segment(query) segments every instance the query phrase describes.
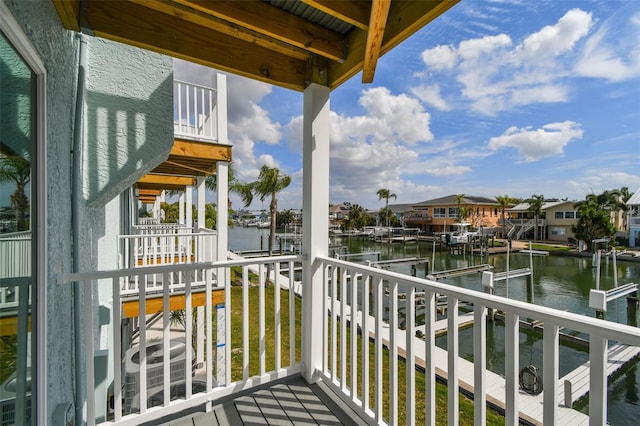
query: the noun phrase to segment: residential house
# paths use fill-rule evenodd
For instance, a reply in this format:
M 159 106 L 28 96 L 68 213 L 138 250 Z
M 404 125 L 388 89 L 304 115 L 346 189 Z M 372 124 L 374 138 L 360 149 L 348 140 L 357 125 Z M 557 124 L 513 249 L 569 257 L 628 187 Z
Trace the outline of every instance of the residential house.
M 547 240 L 565 242 L 574 237 L 571 226 L 576 224 L 579 214 L 575 206 L 575 201 L 553 199 L 549 199 L 544 201 L 541 208 L 541 213 L 537 220 L 537 224 L 533 213 L 529 209 L 529 203 L 523 202 L 505 211 L 509 214 L 505 221 L 508 237 L 516 240 L 527 239 L 533 239 L 535 233 L 534 228 L 538 226 L 538 240 Z
M 631 197 L 626 203 L 629 209 L 627 213 L 628 213 L 628 221 L 627 221 L 629 229 L 629 247 L 635 248 L 640 246 L 640 187 Z
M 542 375 L 545 385 L 542 401 L 544 424 L 558 423 L 568 409 L 559 405 L 559 329 L 566 326 L 590 339 L 590 374 L 589 413 L 592 424 L 606 424 L 607 339 L 640 346 L 639 329 L 501 298 L 328 257 L 330 91 L 361 71 L 363 82 L 372 82 L 377 58 L 452 7 L 456 1 L 332 2 L 180 2 L 1 0 L 0 5 L 0 99 L 2 103 L 1 148 L 3 164 L 30 165 L 28 222 L 16 202 L 15 234 L 3 239 L 3 249 L 14 257 L 0 256 L 4 272 L 0 279 L 3 340 L 15 341 L 15 368 L 1 385 L 4 424 L 157 424 L 197 410 L 210 413 L 230 399 L 238 420 L 244 406 L 255 415 L 270 415 L 252 404 L 265 398 L 235 399 L 239 394 L 277 383 L 271 394 L 277 397 L 285 387 L 299 401 L 314 397 L 308 385 L 334 395 L 334 422 L 352 422 L 349 412 L 370 423 L 397 423 L 402 411 L 408 424 L 414 423 L 418 406 L 430 424 L 435 424 L 436 369 L 447 368 L 449 424 L 458 423 L 460 384 L 474 382 L 474 417 L 482 425 L 489 391 L 486 367 L 486 319 L 489 308 L 505 312 L 505 385 L 502 393 L 507 424 L 517 424 L 526 405 L 520 401 L 518 325 L 520 316 L 545 324 Z M 201 258 L 190 250 L 201 247 L 201 239 L 192 239 L 188 207 L 184 223 L 158 230 L 136 222 L 137 200 L 156 204 L 158 189 L 195 187 L 203 194 L 203 177 L 215 167 L 218 180 L 218 224 L 226 225 L 226 180 L 230 150 L 223 131 L 207 149 L 175 137 L 173 106 L 182 98 L 176 94 L 171 60 L 164 53 L 303 93 L 303 238 L 301 255 L 227 260 L 224 228 L 217 229 L 215 255 Z M 458 356 L 458 303 L 463 300 L 474 307 L 474 360 L 471 379 Z M 445 354 L 435 344 L 436 295 L 447 298 L 450 329 Z M 422 293 L 426 324 L 423 339 L 416 337 L 415 292 Z M 415 404 L 416 370 L 424 372 L 426 395 L 423 404 Z M 169 317 L 182 310 L 184 329 L 175 332 Z M 359 329 L 365 336 L 376 335 L 371 347 L 356 340 Z M 398 376 L 405 375 L 405 398 L 400 399 Z M 208 122 L 195 117 L 183 123 L 187 128 Z M 404 330 L 400 330 L 399 303 L 405 306 Z M 404 373 L 398 367 L 401 352 L 408 362 Z M 226 123 L 225 111 L 218 108 L 216 122 Z M 323 405 L 314 401 L 314 408 L 303 413 L 314 416 Z M 202 165 L 198 161 L 202 154 L 211 154 Z M 248 294 L 257 295 L 250 310 Z M 350 285 L 334 286 L 339 277 Z M 399 287 L 408 296 L 399 302 Z M 267 320 L 275 333 L 265 333 Z
M 550 241 L 567 242 L 576 239 L 571 227 L 576 225 L 579 217 L 579 212 L 575 206 L 576 201 L 561 201 L 557 202 L 545 203 L 544 208 L 546 224 L 546 239 Z
M 409 217 L 405 217 L 405 222 L 408 227 L 419 227 L 423 232 L 432 233 L 446 232 L 454 230 L 454 224 L 461 221 L 460 210 L 464 209 L 468 212 L 465 221 L 471 224 L 474 229 L 485 229 L 497 227 L 500 214 L 496 200 L 484 197 L 465 195 L 458 201 L 456 194 L 446 196 L 413 204 Z

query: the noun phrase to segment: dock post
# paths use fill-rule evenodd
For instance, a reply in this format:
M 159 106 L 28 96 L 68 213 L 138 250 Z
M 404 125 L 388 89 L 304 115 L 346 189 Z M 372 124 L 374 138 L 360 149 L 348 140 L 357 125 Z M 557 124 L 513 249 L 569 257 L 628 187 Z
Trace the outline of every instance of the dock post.
M 627 297 L 627 321 L 628 325 L 635 327 L 639 326 L 638 325 L 637 314 L 638 300 L 639 302 L 638 295 L 637 291 L 635 297 L 631 296 Z
M 573 408 L 572 391 L 572 385 L 570 381 L 565 379 L 564 384 L 564 406 L 568 408 Z

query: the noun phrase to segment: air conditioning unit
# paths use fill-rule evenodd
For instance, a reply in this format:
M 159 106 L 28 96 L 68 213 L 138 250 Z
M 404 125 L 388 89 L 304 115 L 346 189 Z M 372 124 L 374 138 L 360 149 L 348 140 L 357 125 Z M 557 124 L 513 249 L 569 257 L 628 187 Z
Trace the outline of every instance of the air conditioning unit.
M 0 426 L 12 426 L 16 425 L 16 397 L 17 377 L 15 372 L 0 386 Z M 31 384 L 31 373 L 30 369 L 27 369 L 26 386 L 27 395 L 25 401 L 27 416 L 29 416 L 31 412 L 31 400 L 30 396 Z M 29 421 L 29 417 L 25 420 Z
M 162 386 L 148 390 L 147 399 L 147 408 L 164 405 L 164 390 Z M 171 382 L 169 392 L 171 401 L 177 399 L 186 397 L 186 390 L 185 381 L 178 382 Z M 192 394 L 203 392 L 206 390 L 206 382 L 199 380 L 192 380 Z M 135 395 L 137 396 L 132 400 L 131 407 L 132 412 L 138 412 L 140 407 L 139 395 Z
M 124 408 L 125 415 L 138 410 L 139 404 L 135 403 L 139 400 L 140 382 L 140 352 L 139 345 L 128 350 L 125 355 L 124 390 L 123 388 Z M 161 389 L 164 383 L 163 342 L 148 343 L 145 348 L 146 353 L 147 395 L 151 395 L 159 388 Z M 186 379 L 185 370 L 185 361 L 186 347 L 185 343 L 179 340 L 171 340 L 169 352 L 170 360 L 170 376 L 169 383 L 177 383 L 182 382 Z M 193 366 L 194 354 L 189 365 Z

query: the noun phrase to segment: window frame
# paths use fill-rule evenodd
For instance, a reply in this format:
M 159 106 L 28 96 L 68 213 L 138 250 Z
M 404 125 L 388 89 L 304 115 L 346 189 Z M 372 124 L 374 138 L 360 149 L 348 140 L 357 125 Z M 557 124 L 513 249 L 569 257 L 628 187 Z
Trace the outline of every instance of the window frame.
M 47 181 L 46 173 L 47 135 L 46 81 L 47 75 L 44 63 L 27 35 L 4 2 L 0 2 L 0 30 L 30 68 L 35 75 L 35 106 L 33 110 L 35 114 L 34 125 L 35 146 L 32 167 L 31 190 L 36 197 L 32 197 L 32 211 L 36 212 L 36 220 L 31 222 L 33 263 L 32 312 L 36 329 L 36 348 L 32 348 L 32 354 L 36 354 L 35 358 L 35 373 L 32 369 L 32 381 L 35 375 L 36 386 L 31 387 L 31 401 L 35 400 L 35 410 L 32 405 L 32 424 L 47 424 L 47 341 L 46 337 L 47 323 L 47 227 L 46 195 Z

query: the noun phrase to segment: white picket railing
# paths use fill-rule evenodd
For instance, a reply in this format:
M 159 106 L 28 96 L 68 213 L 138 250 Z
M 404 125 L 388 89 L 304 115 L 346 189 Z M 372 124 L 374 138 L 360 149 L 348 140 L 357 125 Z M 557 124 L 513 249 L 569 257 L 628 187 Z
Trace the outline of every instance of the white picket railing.
M 120 235 L 119 239 L 121 243 L 120 268 L 125 269 L 161 265 L 186 264 L 213 262 L 216 258 L 217 232 L 202 228 L 195 233 L 190 232 L 191 228 L 180 226 L 148 225 L 134 229 L 135 235 Z M 122 288 L 123 294 L 137 294 L 140 280 L 135 275 L 130 282 L 124 283 Z M 163 288 L 162 276 L 150 276 L 146 284 L 147 291 L 158 291 Z M 169 275 L 169 286 L 172 291 L 184 288 L 185 284 L 182 275 Z M 191 285 L 202 287 L 205 283 L 207 270 L 195 270 Z
M 325 301 L 324 312 L 332 313 L 321 326 L 324 336 L 324 375 L 335 391 L 373 417 L 377 423 L 398 424 L 398 404 L 405 406 L 407 424 L 414 424 L 416 416 L 416 366 L 425 371 L 426 415 L 427 424 L 435 424 L 435 341 L 436 295 L 447 298 L 447 322 L 448 424 L 458 424 L 459 361 L 458 352 L 458 306 L 463 301 L 473 304 L 474 326 L 474 350 L 473 375 L 475 424 L 484 424 L 486 419 L 486 318 L 488 309 L 505 312 L 505 405 L 506 424 L 517 425 L 519 420 L 519 318 L 544 322 L 543 346 L 543 424 L 558 424 L 559 329 L 564 328 L 589 335 L 590 370 L 589 424 L 605 424 L 607 401 L 607 340 L 640 347 L 640 329 L 491 295 L 431 281 L 329 258 L 322 258 L 324 265 Z M 416 338 L 416 293 L 420 294 L 426 318 L 424 339 Z M 399 401 L 398 374 L 406 374 L 406 401 Z M 406 372 L 398 372 L 398 355 L 401 346 L 405 348 Z M 369 353 L 369 339 L 363 339 L 359 349 L 356 337 L 359 332 L 364 336 L 374 336 L 374 354 Z M 382 391 L 385 379 L 389 387 L 388 406 L 384 406 Z M 383 367 L 383 345 L 389 349 L 389 366 Z M 399 328 L 399 310 L 405 313 L 404 331 Z M 372 356 L 375 370 L 370 376 L 369 368 Z M 370 405 L 370 395 L 374 395 L 374 403 Z M 399 292 L 403 292 L 404 300 L 399 299 Z M 357 382 L 359 368 L 361 380 Z M 351 369 L 347 375 L 347 363 Z
M 294 294 L 296 286 L 295 274 L 284 274 L 300 268 L 301 259 L 297 255 L 199 264 L 181 264 L 89 273 L 68 274 L 60 278 L 61 283 L 80 282 L 84 292 L 83 313 L 86 348 L 86 388 L 93 391 L 87 393 L 86 409 L 88 425 L 101 424 L 133 425 L 156 421 L 170 414 L 229 395 L 237 391 L 300 373 L 300 364 L 296 354 L 296 341 L 300 340 L 301 329 L 296 328 L 296 320 L 301 314 L 296 306 L 296 297 L 289 297 L 288 307 L 280 306 L 282 289 Z M 152 276 L 162 276 L 165 284 L 172 273 L 184 276 L 184 331 L 179 338 L 175 339 L 176 325 L 171 324 L 169 307 L 172 302 L 171 288 L 167 285 L 162 286 L 162 330 L 155 337 L 145 321 L 152 315 L 146 307 L 151 305 L 153 296 L 141 290 L 138 294 L 137 322 L 139 327 L 134 347 L 144 348 L 159 341 L 163 344 L 155 348 L 162 354 L 139 351 L 136 356 L 139 366 L 135 371 L 127 370 L 125 363 L 132 358 L 130 348 L 122 347 L 123 338 L 121 324 L 126 313 L 123 309 L 111 309 L 112 338 L 97 325 L 98 315 L 96 305 L 122 307 L 122 282 L 129 282 L 134 276 L 144 280 Z M 113 371 L 113 419 L 96 418 L 100 405 L 107 401 L 96 400 L 96 395 L 102 395 L 95 380 L 96 356 L 109 350 Z M 192 342 L 196 333 L 192 311 L 197 295 L 204 293 L 205 333 L 205 361 L 203 370 L 192 376 L 193 347 L 183 342 Z M 242 338 L 238 348 L 231 345 L 232 310 L 242 309 L 242 318 L 234 317 L 233 328 L 241 330 Z M 204 289 L 194 288 L 190 279 L 194 271 L 202 269 L 209 271 Z M 242 354 L 237 373 L 231 374 L 231 350 L 241 350 Z M 214 293 L 223 291 L 224 303 L 214 306 Z M 173 350 L 183 351 L 177 364 L 164 360 L 173 360 Z M 275 360 L 267 366 L 267 347 L 274 348 L 270 358 Z M 177 398 L 172 393 L 177 387 L 182 385 L 183 395 Z M 266 316 L 267 303 L 272 303 L 274 316 Z M 232 271 L 234 284 L 234 303 L 240 299 L 239 306 L 232 304 Z M 289 354 L 282 354 L 285 337 L 289 347 Z M 254 291 L 258 293 L 257 305 L 248 305 L 256 300 L 249 294 Z M 253 345 L 258 345 L 257 357 L 251 357 Z M 106 292 L 110 294 L 109 300 L 98 300 Z M 269 322 L 271 333 L 264 332 Z M 289 321 L 282 319 L 286 311 Z M 267 270 L 272 273 L 267 281 Z M 147 383 L 147 387 L 138 384 Z
M 463 302 L 473 305 L 474 329 L 473 379 L 475 424 L 485 424 L 488 386 L 487 373 L 486 318 L 489 309 L 505 313 L 505 357 L 504 400 L 506 423 L 515 426 L 519 420 L 519 319 L 543 322 L 543 424 L 559 424 L 559 329 L 564 328 L 581 333 L 589 339 L 590 374 L 589 401 L 589 424 L 605 424 L 607 407 L 607 342 L 612 341 L 640 347 L 640 329 L 548 308 L 322 256 L 324 302 L 313 309 L 323 309 L 322 324 L 313 324 L 310 329 L 297 330 L 294 321 L 289 321 L 289 337 L 305 332 L 316 332 L 323 343 L 322 372 L 325 382 L 352 406 L 358 408 L 378 424 L 397 424 L 402 410 L 408 424 L 414 424 L 419 414 L 424 415 L 427 424 L 435 424 L 436 349 L 435 338 L 436 299 L 447 299 L 447 338 L 446 367 L 448 378 L 448 423 L 458 425 L 459 408 L 458 397 L 462 363 L 458 356 L 458 307 Z M 297 256 L 237 260 L 204 264 L 187 264 L 134 268 L 126 270 L 65 275 L 62 282 L 82 281 L 85 292 L 85 324 L 94 324 L 99 287 L 106 286 L 112 294 L 113 306 L 120 306 L 122 284 L 137 276 L 142 280 L 162 276 L 162 322 L 161 342 L 171 341 L 170 304 L 172 295 L 169 275 L 181 275 L 184 283 L 185 332 L 183 342 L 191 342 L 194 335 L 192 323 L 192 301 L 198 291 L 205 293 L 206 350 L 204 374 L 197 388 L 198 376 L 184 375 L 185 396 L 170 402 L 170 390 L 176 386 L 170 379 L 174 367 L 164 363 L 155 389 L 136 388 L 136 412 L 122 402 L 125 375 L 121 361 L 127 349 L 122 347 L 121 326 L 113 327 L 113 338 L 107 346 L 113 353 L 115 411 L 112 424 L 134 424 L 153 421 L 165 415 L 199 405 L 250 387 L 301 372 L 293 344 L 288 358 L 282 354 L 282 327 L 286 327 L 280 315 L 280 289 L 301 293 L 305 285 L 295 281 L 294 273 L 282 278 L 285 271 L 294 271 L 301 266 L 302 258 Z M 241 309 L 241 328 L 234 324 L 233 330 L 242 330 L 242 374 L 231 375 L 231 309 Z M 145 308 L 154 296 L 140 289 L 138 295 L 139 347 L 144 347 L 152 338 L 144 320 L 151 314 Z M 266 318 L 267 270 L 272 270 L 269 281 L 275 282 L 273 298 L 275 333 L 265 333 Z M 214 307 L 212 300 L 216 285 L 224 291 L 224 312 L 218 311 L 216 332 L 212 326 Z M 86 330 L 87 354 L 93 354 L 97 343 L 106 341 L 93 333 L 99 328 L 88 326 Z M 426 321 L 423 339 L 417 337 L 416 302 L 418 293 Z M 134 383 L 147 383 L 151 376 L 144 355 L 140 355 L 140 367 Z M 416 403 L 415 396 L 417 374 L 425 374 L 425 402 Z M 275 363 L 271 369 L 267 368 L 265 338 L 273 338 Z M 96 404 L 103 404 L 89 391 L 87 406 L 90 425 L 94 424 Z M 94 356 L 86 358 L 87 388 L 94 389 Z M 205 287 L 198 289 L 192 285 L 193 271 L 207 269 Z M 231 280 L 242 283 L 240 303 L 231 305 Z M 258 357 L 250 358 L 249 343 L 256 332 L 259 342 Z M 192 369 L 192 347 L 186 344 L 183 371 Z M 249 306 L 249 293 L 257 280 L 258 306 Z M 111 311 L 111 324 L 120 324 L 124 315 L 119 308 Z M 405 376 L 405 400 L 399 400 L 399 376 Z M 297 316 L 293 296 L 289 298 L 289 318 Z M 170 359 L 171 345 L 163 344 L 162 360 Z M 216 346 L 224 348 L 222 362 L 213 355 Z M 406 359 L 406 370 L 399 371 L 399 355 Z M 160 406 L 155 406 L 159 398 L 150 398 L 153 391 L 162 395 Z M 370 337 L 374 349 L 369 348 L 369 339 L 358 340 L 358 334 Z M 384 364 L 383 348 L 389 352 L 388 364 Z M 387 387 L 388 399 L 383 398 L 383 387 Z M 258 374 L 248 373 L 254 365 Z
M 174 136 L 209 141 L 216 141 L 218 137 L 215 109 L 217 101 L 217 95 L 215 89 L 202 86 L 190 83 L 174 80 Z

